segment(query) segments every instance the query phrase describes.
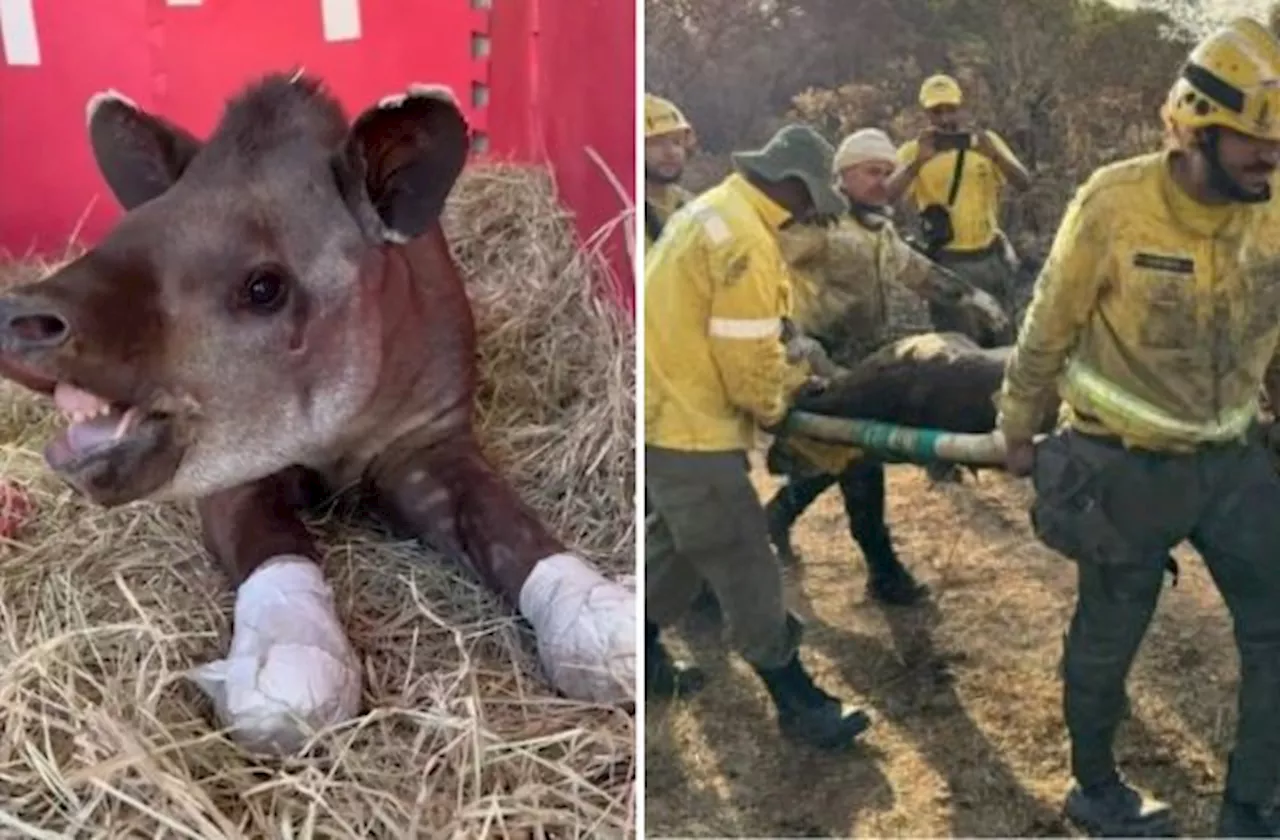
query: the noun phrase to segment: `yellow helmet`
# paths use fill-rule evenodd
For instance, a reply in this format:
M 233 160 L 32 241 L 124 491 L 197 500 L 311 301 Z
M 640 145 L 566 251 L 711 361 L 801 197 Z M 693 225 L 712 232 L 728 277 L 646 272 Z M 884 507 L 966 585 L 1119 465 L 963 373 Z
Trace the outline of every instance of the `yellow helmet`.
M 681 111 L 671 101 L 646 93 L 644 117 L 646 138 L 678 131 L 685 132 L 687 145 L 692 146 L 695 138 L 694 130 Z
M 1263 139 L 1280 140 L 1280 43 L 1259 21 L 1242 17 L 1234 20 L 1205 38 L 1190 54 L 1181 75 L 1172 87 L 1161 113 L 1165 121 L 1176 132 L 1214 126 L 1224 126 L 1247 135 Z

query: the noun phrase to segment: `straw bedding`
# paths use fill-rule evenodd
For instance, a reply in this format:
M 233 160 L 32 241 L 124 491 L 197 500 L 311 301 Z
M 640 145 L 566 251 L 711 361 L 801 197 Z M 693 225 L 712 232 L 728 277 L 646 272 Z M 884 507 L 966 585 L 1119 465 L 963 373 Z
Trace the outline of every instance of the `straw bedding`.
M 100 511 L 74 496 L 45 471 L 39 450 L 53 422 L 47 401 L 0 384 L 0 474 L 27 487 L 37 512 L 15 539 L 0 544 L 0 837 L 514 837 L 633 836 L 635 721 L 624 712 L 559 699 L 540 678 L 528 630 L 476 580 L 423 550 L 331 516 L 314 522 L 341 615 L 366 666 L 366 715 L 326 734 L 298 759 L 272 760 L 247 755 L 211 726 L 209 705 L 180 675 L 186 667 L 223 655 L 229 638 L 233 594 L 200 545 L 191 507 L 135 504 L 115 511 Z M 578 250 L 544 171 L 496 165 L 464 173 L 449 206 L 446 227 L 468 281 L 481 334 L 481 424 L 488 448 L 526 497 L 567 541 L 615 574 L 631 574 L 634 566 L 633 360 L 630 323 L 594 295 L 600 262 Z M 0 265 L 0 282 L 39 275 L 39 265 Z

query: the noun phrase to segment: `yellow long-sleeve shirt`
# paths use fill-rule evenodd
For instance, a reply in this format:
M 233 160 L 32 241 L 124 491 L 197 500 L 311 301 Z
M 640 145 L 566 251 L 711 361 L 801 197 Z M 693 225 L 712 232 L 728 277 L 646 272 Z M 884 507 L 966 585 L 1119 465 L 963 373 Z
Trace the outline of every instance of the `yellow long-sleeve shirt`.
M 959 189 L 950 213 L 954 235 L 946 249 L 958 251 L 980 250 L 991 245 L 999 230 L 999 211 L 1002 192 L 1008 180 L 996 162 L 971 148 L 966 154 Z M 958 151 L 950 150 L 937 154 L 922 166 L 906 194 L 918 211 L 931 204 L 946 204 L 958 156 Z M 910 165 L 919 155 L 919 142 L 913 139 L 900 146 L 897 162 L 902 166 Z M 988 131 L 991 141 L 1002 154 L 1016 160 L 1013 152 L 1001 136 L 993 131 Z
M 659 242 L 646 254 L 644 300 L 645 444 L 682 451 L 726 451 L 752 448 L 756 424 L 771 424 L 782 418 L 790 392 L 803 380 L 804 371 L 787 363 L 781 339 L 782 319 L 791 313 L 791 283 L 776 240 L 778 228 L 788 219 L 788 213 L 736 173 L 700 196 L 671 218 Z
M 1055 383 L 1066 405 L 1065 421 L 1083 431 L 1118 436 L 1131 446 L 1160 451 L 1185 451 L 1203 442 L 1240 438 L 1256 414 L 1256 399 L 1269 366 L 1275 365 L 1280 325 L 1280 203 L 1204 205 L 1191 199 L 1172 179 L 1169 152 L 1147 155 L 1103 167 L 1078 191 L 1067 210 L 1038 283 L 1002 387 L 1000 428 L 1011 439 L 1031 439 L 1042 412 L 1053 405 Z

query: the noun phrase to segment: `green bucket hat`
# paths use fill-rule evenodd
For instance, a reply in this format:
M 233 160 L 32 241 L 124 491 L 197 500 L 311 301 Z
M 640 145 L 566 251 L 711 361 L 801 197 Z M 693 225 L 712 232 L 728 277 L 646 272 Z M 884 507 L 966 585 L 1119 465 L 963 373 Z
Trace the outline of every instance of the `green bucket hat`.
M 800 124 L 789 124 L 778 130 L 762 149 L 732 153 L 732 160 L 737 167 L 771 182 L 777 182 L 789 177 L 797 177 L 803 181 L 815 206 L 815 213 L 822 215 L 840 215 L 848 210 L 846 199 L 833 186 L 833 163 L 835 150 L 823 137 L 810 127 Z

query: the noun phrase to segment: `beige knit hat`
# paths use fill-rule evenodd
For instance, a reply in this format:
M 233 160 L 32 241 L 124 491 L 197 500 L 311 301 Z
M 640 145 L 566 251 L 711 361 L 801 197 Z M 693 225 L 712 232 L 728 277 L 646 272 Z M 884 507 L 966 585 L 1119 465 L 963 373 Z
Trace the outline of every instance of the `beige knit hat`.
M 896 163 L 897 149 L 887 134 L 882 130 L 875 128 L 865 128 L 854 132 L 846 137 L 839 146 L 834 157 L 833 170 L 838 173 L 852 166 L 869 161 L 880 161 Z

